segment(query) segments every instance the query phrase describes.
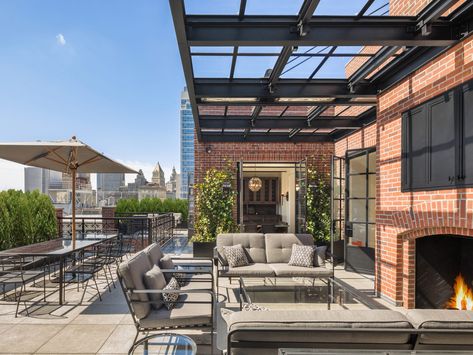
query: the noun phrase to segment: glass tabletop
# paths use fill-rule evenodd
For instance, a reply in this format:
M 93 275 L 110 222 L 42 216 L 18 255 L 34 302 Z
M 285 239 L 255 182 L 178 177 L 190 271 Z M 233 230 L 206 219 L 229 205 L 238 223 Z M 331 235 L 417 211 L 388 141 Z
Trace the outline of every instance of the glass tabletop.
M 137 354 L 150 355 L 163 355 L 167 354 L 180 355 L 193 355 L 197 354 L 197 344 L 189 337 L 184 335 L 171 333 L 164 333 L 160 334 L 155 334 L 144 338 L 135 343 L 130 354 L 139 355 Z
M 352 292 L 337 281 L 331 280 L 330 284 L 325 280 L 312 280 L 301 278 L 273 278 L 259 279 L 240 277 L 240 305 L 246 304 L 255 304 L 266 307 L 270 309 L 282 308 L 287 309 L 309 308 L 314 309 L 371 309 L 372 305 L 367 303 L 360 295 Z

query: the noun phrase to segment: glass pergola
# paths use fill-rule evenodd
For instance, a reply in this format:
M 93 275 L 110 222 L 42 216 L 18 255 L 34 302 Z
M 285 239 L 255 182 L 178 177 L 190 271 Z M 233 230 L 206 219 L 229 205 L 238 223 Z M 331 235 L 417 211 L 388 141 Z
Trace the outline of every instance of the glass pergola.
M 388 0 L 356 0 L 336 3 L 330 0 L 238 0 L 223 1 L 207 0 L 170 0 L 171 7 L 180 53 L 192 106 L 198 140 L 205 142 L 321 142 L 335 140 L 374 121 L 376 117 L 376 95 L 397 82 L 463 38 L 473 26 L 473 3 L 467 1 L 447 16 L 442 16 L 457 0 L 433 0 L 416 16 L 390 16 Z

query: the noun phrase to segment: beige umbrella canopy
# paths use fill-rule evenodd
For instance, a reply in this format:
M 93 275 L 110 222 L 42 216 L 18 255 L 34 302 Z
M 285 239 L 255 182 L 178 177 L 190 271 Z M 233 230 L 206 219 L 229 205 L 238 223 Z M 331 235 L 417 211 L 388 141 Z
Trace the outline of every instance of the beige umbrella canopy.
M 72 235 L 73 245 L 75 248 L 75 191 L 76 173 L 137 173 L 136 171 L 105 156 L 84 143 L 74 137 L 66 141 L 44 141 L 28 142 L 0 143 L 0 158 L 26 165 L 68 173 L 72 174 Z

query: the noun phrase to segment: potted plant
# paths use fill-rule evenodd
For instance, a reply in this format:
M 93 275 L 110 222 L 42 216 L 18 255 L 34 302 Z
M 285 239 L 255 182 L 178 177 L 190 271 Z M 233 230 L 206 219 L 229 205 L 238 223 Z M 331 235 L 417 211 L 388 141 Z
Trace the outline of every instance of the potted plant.
M 221 170 L 213 168 L 207 171 L 202 182 L 195 184 L 195 211 L 194 234 L 192 238 L 194 255 L 196 257 L 212 257 L 215 245 L 216 237 L 219 233 L 226 233 L 236 231 L 236 224 L 233 218 L 233 210 L 236 200 L 236 191 L 232 188 L 233 174 L 232 169 L 228 166 Z

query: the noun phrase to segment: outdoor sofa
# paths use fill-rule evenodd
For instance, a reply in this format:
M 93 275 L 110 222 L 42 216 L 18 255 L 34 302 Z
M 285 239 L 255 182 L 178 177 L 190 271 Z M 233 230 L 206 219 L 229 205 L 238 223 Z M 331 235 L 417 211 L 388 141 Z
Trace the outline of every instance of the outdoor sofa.
M 445 351 L 450 350 L 473 351 L 473 311 L 437 310 L 411 310 L 404 314 L 391 310 L 314 310 L 294 311 L 275 310 L 271 311 L 238 311 L 226 315 L 226 334 L 219 334 L 218 347 L 231 355 L 277 355 L 280 348 L 358 349 L 359 354 L 364 349 L 397 350 L 430 350 Z
M 293 244 L 313 246 L 314 242 L 312 235 L 308 234 L 278 233 L 269 233 L 265 234 L 257 233 L 222 233 L 217 236 L 216 245 L 214 252 L 214 261 L 217 268 L 217 277 L 216 279 L 217 291 L 220 277 L 228 277 L 229 279 L 237 277 L 271 278 L 286 277 L 303 277 L 313 279 L 327 279 L 329 283 L 334 274 L 333 261 L 329 264 L 323 262 L 321 266 L 308 267 L 304 267 L 288 265 L 291 256 Z M 232 268 L 228 266 L 224 251 L 225 247 L 241 244 L 251 265 Z
M 165 269 L 161 268 L 161 272 L 168 274 L 174 274 L 178 273 L 186 275 L 187 283 L 178 290 L 150 289 L 145 287 L 144 275 L 155 266 L 159 267 L 163 254 L 160 247 L 156 244 L 152 244 L 120 264 L 117 271 L 119 281 L 123 291 L 137 331 L 134 341 L 134 345 L 140 333 L 145 333 L 167 329 L 186 328 L 208 328 L 211 333 L 211 345 L 213 349 L 214 319 L 213 313 L 215 298 L 213 290 L 213 270 L 205 271 L 188 268 Z M 151 294 L 176 293 L 180 295 L 176 305 L 173 309 L 169 310 L 163 305 L 158 309 L 152 305 L 163 301 L 151 301 Z M 186 265 L 186 258 L 172 258 L 179 265 Z M 211 259 L 207 264 L 212 268 Z M 191 266 L 196 264 L 189 260 Z

